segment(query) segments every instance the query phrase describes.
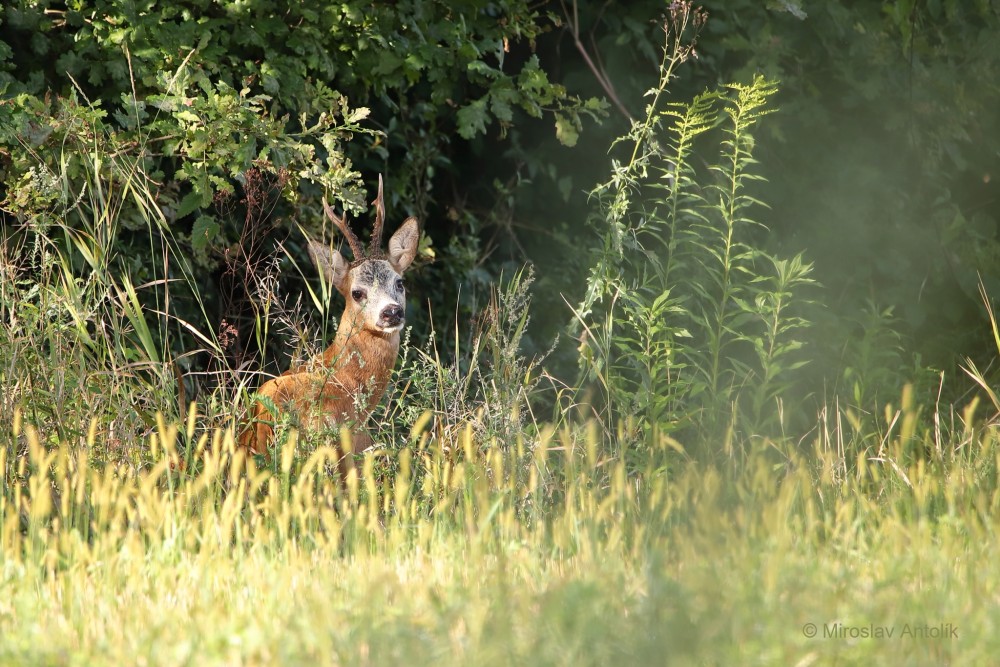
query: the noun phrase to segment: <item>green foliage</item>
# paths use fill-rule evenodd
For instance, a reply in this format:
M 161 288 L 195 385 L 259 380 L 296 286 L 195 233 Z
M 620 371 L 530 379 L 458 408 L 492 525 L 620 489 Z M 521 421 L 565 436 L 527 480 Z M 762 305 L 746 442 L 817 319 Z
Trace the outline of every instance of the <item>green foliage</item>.
M 4 385 L 10 388 L 3 399 L 8 409 L 2 422 L 9 431 L 15 408 L 24 409 L 34 424 L 55 441 L 82 443 L 87 433 L 104 433 L 116 446 L 89 452 L 94 459 L 141 466 L 145 455 L 132 445 L 135 437 L 155 423 L 156 413 L 175 414 L 178 390 L 170 353 L 171 327 L 184 323 L 170 313 L 170 284 L 153 268 L 143 267 L 142 256 L 123 257 L 118 235 L 131 223 L 149 230 L 143 254 L 175 253 L 169 236 L 154 235 L 165 226 L 154 199 L 155 184 L 143 168 L 143 161 L 129 153 L 115 133 L 104 133 L 91 109 L 66 106 L 61 109 L 62 127 L 72 128 L 63 139 L 64 152 L 54 171 L 33 170 L 30 182 L 40 185 L 31 203 L 36 212 L 23 227 L 5 236 L 0 245 L 0 309 L 6 316 L 0 331 L 0 371 Z M 182 267 L 172 282 L 180 284 L 191 279 Z M 203 344 L 214 345 L 202 334 Z
M 802 395 L 824 391 L 801 383 L 810 264 L 767 249 L 757 157 L 775 86 L 762 78 L 695 96 L 687 105 L 663 102 L 677 66 L 695 53 L 689 40 L 670 44 L 647 114 L 615 148 L 612 178 L 593 192 L 596 249 L 579 316 L 584 379 L 605 393 L 601 401 L 552 379 L 528 347 L 534 271 L 513 272 L 479 304 L 478 290 L 492 283 L 481 257 L 495 248 L 483 232 L 486 218 L 516 221 L 517 177 L 499 184 L 501 215 L 458 211 L 446 220 L 461 232 L 422 253 L 443 259 L 428 272 L 437 292 L 472 283 L 471 295 L 438 297 L 451 327 L 431 330 L 430 345 L 408 338 L 392 392 L 369 425 L 376 444 L 359 456 L 359 474 L 341 485 L 334 474 L 340 444 L 334 429 L 300 435 L 283 414 L 272 457 L 249 457 L 233 445 L 234 419 L 252 390 L 245 376 L 218 383 L 173 424 L 186 382 L 174 375 L 196 353 L 222 359 L 232 330 L 211 316 L 204 269 L 242 232 L 236 223 L 274 205 L 308 213 L 324 187 L 352 210 L 362 206 L 349 165 L 352 148 L 370 141 L 378 160 L 425 167 L 444 157 L 416 141 L 412 156 L 391 158 L 393 139 L 365 132 L 363 113 L 332 92 L 306 121 L 282 120 L 273 87 L 299 85 L 287 69 L 269 83 L 234 84 L 202 64 L 168 69 L 159 93 L 126 98 L 114 109 L 88 88 L 128 75 L 95 59 L 95 81 L 50 99 L 25 93 L 0 107 L 20 124 L 5 149 L 7 223 L 0 251 L 0 662 L 525 664 L 692 664 L 884 662 L 979 664 L 996 653 L 994 601 L 969 592 L 997 588 L 996 532 L 984 518 L 1000 512 L 1000 433 L 994 419 L 977 415 L 978 398 L 957 409 L 925 389 L 889 307 L 853 311 L 832 396 L 813 422 Z M 256 332 L 266 340 L 273 325 L 298 360 L 321 339 L 332 308 L 328 285 L 286 291 L 274 256 L 252 275 Z M 804 623 L 822 625 L 834 616 L 846 625 L 956 623 L 961 642 L 845 642 L 803 636 Z M 306 29 L 329 12 L 348 12 L 358 35 L 377 35 L 392 6 L 459 23 L 442 3 L 291 9 Z M 482 105 L 446 126 L 480 135 L 521 103 L 498 82 L 445 110 Z M 416 28 L 408 26 L 410 56 L 392 61 L 394 43 L 372 43 L 357 53 L 393 81 L 428 87 Z M 246 41 L 263 28 L 294 42 L 287 25 L 241 17 L 253 29 L 218 40 Z M 968 360 L 968 374 L 998 408 L 993 374 Z M 282 261 L 315 286 L 314 271 L 297 261 L 295 234 Z M 538 418 L 538 397 L 551 379 L 552 419 Z M 173 343 L 180 334 L 197 343 L 174 365 Z M 674 34 L 684 34 L 690 16 L 672 2 Z M 219 52 L 225 66 L 266 68 L 266 59 L 238 62 Z M 673 458 L 664 475 L 664 451 L 729 455 Z M 551 108 L 566 140 L 578 127 Z M 208 4 L 205 14 L 261 6 Z M 86 30 L 120 34 L 89 15 Z M 812 7 L 775 2 L 794 18 Z M 538 263 L 537 274 L 563 271 L 562 264 Z M 892 388 L 914 373 L 895 406 Z M 339 56 L 306 49 L 304 61 Z M 792 412 L 807 425 L 787 433 Z M 245 207 L 227 218 L 224 201 Z
M 782 261 L 756 246 L 754 208 L 760 204 L 749 191 L 757 176 L 752 129 L 767 112 L 765 107 L 776 86 L 758 77 L 749 85 L 731 84 L 725 92 L 704 92 L 688 104 L 669 104 L 664 112 L 650 105 L 645 123 L 637 124 L 626 140 L 636 147 L 628 164 L 615 164 L 613 179 L 591 193 L 601 202 L 602 213 L 594 222 L 604 241 L 588 281 L 586 298 L 576 313 L 587 334 L 582 356 L 584 376 L 602 385 L 610 419 L 634 418 L 633 427 L 646 437 L 692 425 L 697 439 L 721 434 L 735 421 L 756 434 L 778 420 L 777 401 L 787 395 L 794 381 L 794 371 L 805 363 L 799 352 L 807 322 L 799 313 L 798 294 L 810 282 L 811 267 L 798 256 Z M 719 157 L 702 170 L 694 163 L 694 151 L 718 133 Z M 671 62 L 662 67 L 657 97 L 671 80 Z
M 378 118 L 379 123 L 408 134 L 422 124 L 443 122 L 442 108 L 457 108 L 457 132 L 470 139 L 495 120 L 504 128 L 514 123 L 514 106 L 537 118 L 546 112 L 555 114 L 561 125 L 580 126 L 579 114 L 599 112 L 600 104 L 573 99 L 562 86 L 551 83 L 534 55 L 511 72 L 504 69 L 505 55 L 512 40 L 534 40 L 543 30 L 543 16 L 523 2 L 513 1 L 487 6 L 421 1 L 376 6 L 356 1 L 316 10 L 266 1 L 246 3 L 119 3 L 99 1 L 52 9 L 47 3 L 19 3 L 7 9 L 0 83 L 8 95 L 21 94 L 12 112 L 18 130 L 33 121 L 43 132 L 44 121 L 23 117 L 27 100 L 38 100 L 53 90 L 64 95 L 79 87 L 110 114 L 119 128 L 135 131 L 155 142 L 154 156 L 179 158 L 164 175 L 192 181 L 200 209 L 209 205 L 214 188 L 231 189 L 231 178 L 261 159 L 282 167 L 294 162 L 295 153 L 308 150 L 293 139 L 321 144 L 327 166 L 312 176 L 328 176 L 321 184 L 339 194 L 347 179 L 332 174 L 343 161 L 338 134 L 328 132 L 338 115 L 353 125 L 367 116 L 362 110 L 348 111 L 342 94 L 364 102 L 395 105 L 399 119 Z M 425 103 L 412 109 L 405 96 L 419 86 Z M 486 92 L 462 105 L 463 98 L 476 89 Z M 361 200 L 345 196 L 356 209 Z M 59 54 L 55 60 L 39 56 Z
M 6 110 L 0 141 L 8 147 L 7 175 L 20 179 L 7 192 L 4 209 L 23 221 L 45 216 L 51 219 L 60 206 L 67 208 L 67 224 L 77 225 L 70 202 L 39 198 L 36 173 L 63 180 L 69 197 L 88 191 L 87 169 L 105 155 L 130 158 L 147 180 L 148 200 L 120 199 L 114 222 L 140 233 L 108 239 L 127 253 L 153 229 L 170 224 L 212 205 L 218 192 L 232 192 L 234 183 L 257 164 L 272 170 L 287 170 L 293 177 L 292 184 L 302 180 L 343 193 L 354 173 L 345 168 L 345 160 L 339 150 L 342 141 L 361 128 L 356 124 L 367 115 L 367 109 L 349 110 L 340 98 L 333 111 L 319 113 L 315 124 L 295 134 L 285 133 L 283 124 L 267 117 L 264 97 L 237 92 L 220 83 L 212 88 L 204 75 L 191 77 L 180 71 L 174 76 L 161 76 L 162 91 L 147 99 L 159 112 L 147 115 L 145 102 L 124 98 L 116 114 L 132 118 L 131 123 L 117 123 L 96 103 L 80 103 L 77 91 L 42 102 L 27 95 L 18 96 Z M 205 248 L 220 244 L 219 227 L 206 212 L 197 217 L 187 237 L 196 257 L 206 262 Z M 128 170 L 115 170 L 112 158 L 102 176 L 112 189 L 133 176 Z M 166 158 L 179 159 L 170 188 L 156 181 L 163 178 Z M 316 145 L 324 146 L 328 155 L 325 169 L 316 161 Z M 39 140 L 25 141 L 33 129 Z
M 456 329 L 450 349 L 455 350 L 455 358 L 448 360 L 442 358 L 436 331 L 432 331 L 430 346 L 425 349 L 410 345 L 409 338 L 405 339 L 393 387 L 374 419 L 377 440 L 395 450 L 406 444 L 414 424 L 426 423 L 441 447 L 454 450 L 461 436 L 474 439 L 476 449 L 482 453 L 530 447 L 530 440 L 537 435 L 532 403 L 539 393 L 541 357 L 526 358 L 523 349 L 523 337 L 530 321 L 529 309 L 530 303 L 529 288 L 533 282 L 533 272 L 530 268 L 518 272 L 491 291 L 490 300 L 479 314 L 473 331 L 467 336 Z
M 353 213 L 366 207 L 359 171 L 387 174 L 389 209 L 423 217 L 429 234 L 421 255 L 436 256 L 431 239 L 455 235 L 459 255 L 476 249 L 475 239 L 451 231 L 448 217 L 426 218 L 440 180 L 452 167 L 453 137 L 481 138 L 492 125 L 501 135 L 526 118 L 550 118 L 564 143 L 574 143 L 584 118 L 603 114 L 603 102 L 577 98 L 549 77 L 535 51 L 535 40 L 551 28 L 547 14 L 523 0 L 457 3 L 423 0 L 386 4 L 350 2 L 316 8 L 259 0 L 240 2 L 120 3 L 97 0 L 72 4 L 18 2 L 4 6 L 0 20 L 0 196 L 7 226 L 53 213 L 38 180 L 65 172 L 75 193 L 84 190 L 80 165 L 96 150 L 135 155 L 152 184 L 152 216 L 134 201 L 123 199 L 115 243 L 138 285 L 170 272 L 163 256 L 141 263 L 151 233 L 168 234 L 201 293 L 177 294 L 172 306 L 187 320 L 202 320 L 198 299 L 210 304 L 213 330 L 235 325 L 240 347 L 252 339 L 246 299 L 253 286 L 218 280 L 218 275 L 250 275 L 275 252 L 274 239 L 301 227 L 319 237 L 324 224 L 318 199 L 324 192 Z M 455 301 L 449 287 L 474 278 L 457 267 L 430 270 L 417 278 L 437 287 L 445 279 L 444 302 Z M 181 333 L 177 353 L 198 342 Z M 154 231 L 143 225 L 157 215 L 163 219 Z M 263 186 L 246 174 L 264 173 Z
M 805 315 L 817 325 L 803 337 L 817 354 L 807 371 L 815 385 L 847 397 L 854 389 L 842 381 L 846 370 L 866 368 L 849 343 L 859 334 L 858 313 L 870 307 L 892 308 L 905 371 L 874 393 L 889 395 L 906 382 L 945 371 L 951 376 L 966 353 L 984 366 L 993 355 L 977 294 L 977 273 L 995 294 L 1000 216 L 996 143 L 1000 89 L 995 73 L 1000 67 L 1000 17 L 990 3 L 923 0 L 864 4 L 837 0 L 823 3 L 703 0 L 709 16 L 697 43 L 697 57 L 678 69 L 669 89 L 671 99 L 686 101 L 729 81 L 749 82 L 758 73 L 781 84 L 772 102 L 776 112 L 755 132 L 755 156 L 765 164 L 768 180 L 754 183 L 749 192 L 772 207 L 760 218 L 771 232 L 758 242 L 768 253 L 788 257 L 802 252 L 814 266 L 813 277 L 824 286 L 820 302 Z M 579 304 L 591 262 L 581 261 L 578 243 L 590 204 L 576 192 L 606 179 L 607 145 L 644 115 L 650 72 L 662 57 L 656 25 L 667 3 L 656 0 L 565 4 L 580 27 L 580 41 L 598 70 L 613 87 L 628 114 L 615 112 L 571 153 L 560 151 L 552 140 L 523 126 L 511 132 L 521 147 L 516 240 L 499 248 L 513 254 L 522 244 L 539 265 L 558 253 L 559 273 L 539 276 L 539 283 L 555 295 L 537 294 L 535 302 L 546 305 L 534 320 L 555 330 L 563 322 L 542 316 L 563 306 L 558 293 Z M 602 92 L 602 83 L 564 39 L 564 80 L 576 90 Z M 694 164 L 717 162 L 714 142 L 707 141 L 695 150 Z M 569 367 L 576 359 L 567 350 L 558 358 Z
M 925 0 L 902 0 L 864 5 L 848 2 L 802 3 L 795 12 L 774 3 L 742 1 L 708 4 L 713 17 L 703 34 L 698 82 L 740 79 L 759 72 L 781 81 L 780 111 L 759 137 L 761 155 L 782 168 L 782 176 L 760 186 L 759 192 L 774 208 L 769 220 L 777 243 L 788 249 L 815 248 L 817 278 L 827 287 L 827 302 L 837 311 L 815 337 L 819 345 L 837 349 L 856 332 L 856 313 L 873 302 L 876 309 L 892 308 L 910 369 L 915 363 L 951 371 L 967 349 L 984 358 L 992 353 L 977 297 L 978 274 L 993 293 L 999 288 L 1000 212 L 997 207 L 997 156 L 993 139 L 1000 130 L 995 110 L 1000 103 L 1000 85 L 994 73 L 1000 63 L 1000 17 L 992 3 Z M 865 367 L 863 359 L 835 357 L 844 363 L 815 369 L 829 376 L 842 375 L 846 367 Z
M 137 463 L 140 457 L 123 436 L 142 432 L 152 422 L 155 412 L 170 406 L 163 401 L 165 388 L 172 390 L 172 381 L 157 360 L 157 349 L 150 344 L 150 334 L 137 308 L 131 284 L 110 284 L 76 277 L 65 255 L 44 239 L 36 252 L 27 255 L 38 262 L 31 277 L 32 267 L 16 263 L 17 249 L 5 246 L 2 259 L 7 272 L 0 287 L 0 309 L 6 320 L 0 331 L 0 377 L 4 386 L 2 427 L 9 431 L 15 409 L 21 408 L 51 439 L 50 444 L 60 441 L 81 442 L 90 428 L 114 435 L 117 447 L 92 452 L 95 457 Z

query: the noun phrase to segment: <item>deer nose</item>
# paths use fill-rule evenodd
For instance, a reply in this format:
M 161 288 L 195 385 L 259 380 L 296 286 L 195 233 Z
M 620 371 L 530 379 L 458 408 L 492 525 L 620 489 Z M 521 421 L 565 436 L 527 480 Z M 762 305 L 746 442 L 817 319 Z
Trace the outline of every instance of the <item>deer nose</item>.
M 393 304 L 384 308 L 379 318 L 393 325 L 397 324 L 403 320 L 404 314 L 403 308 L 399 305 Z

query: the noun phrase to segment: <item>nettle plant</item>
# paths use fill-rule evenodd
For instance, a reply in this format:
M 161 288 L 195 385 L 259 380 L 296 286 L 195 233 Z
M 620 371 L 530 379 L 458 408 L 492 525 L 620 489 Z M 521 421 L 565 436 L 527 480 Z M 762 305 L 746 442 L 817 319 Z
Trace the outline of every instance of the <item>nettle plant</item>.
M 628 162 L 614 162 L 612 178 L 591 192 L 599 205 L 592 222 L 603 239 L 588 279 L 586 296 L 576 312 L 582 336 L 581 361 L 584 382 L 600 387 L 605 415 L 611 424 L 621 419 L 632 436 L 660 443 L 659 434 L 693 429 L 696 441 L 732 444 L 734 424 L 753 435 L 782 425 L 782 399 L 794 381 L 793 371 L 802 366 L 800 333 L 809 323 L 796 313 L 800 290 L 811 283 L 811 266 L 799 256 L 781 260 L 754 244 L 764 226 L 753 214 L 763 206 L 750 192 L 753 182 L 763 178 L 755 173 L 753 128 L 769 111 L 765 106 L 777 87 L 760 76 L 748 84 L 730 84 L 720 91 L 703 92 L 689 103 L 656 104 L 672 77 L 674 67 L 692 54 L 693 41 L 683 42 L 685 30 L 697 29 L 705 18 L 691 9 L 668 23 L 666 57 L 644 121 L 616 143 L 633 147 Z M 704 165 L 699 162 L 711 153 L 712 141 L 717 145 L 717 158 Z

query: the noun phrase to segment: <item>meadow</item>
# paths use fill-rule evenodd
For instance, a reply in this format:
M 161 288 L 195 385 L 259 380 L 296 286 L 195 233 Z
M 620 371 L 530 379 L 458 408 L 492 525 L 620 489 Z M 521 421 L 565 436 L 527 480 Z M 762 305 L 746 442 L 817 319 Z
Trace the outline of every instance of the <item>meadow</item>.
M 232 448 L 231 432 L 199 433 L 192 419 L 186 433 L 163 423 L 149 436 L 151 464 L 134 473 L 88 465 L 86 450 L 44 447 L 40 434 L 20 421 L 24 457 L 3 452 L 1 659 L 4 664 L 656 664 L 841 664 L 988 665 L 998 648 L 996 535 L 998 434 L 994 426 L 951 434 L 941 458 L 904 468 L 896 464 L 909 440 L 932 445 L 931 435 L 896 430 L 848 471 L 833 441 L 866 437 L 845 426 L 802 447 L 774 441 L 715 465 L 679 464 L 669 472 L 629 476 L 622 455 L 600 458 L 594 430 L 544 429 L 532 451 L 519 447 L 479 455 L 470 428 L 456 439 L 461 457 L 434 446 L 417 430 L 397 472 L 376 482 L 374 455 L 367 455 L 361 479 L 342 492 L 330 475 L 331 450 L 320 448 L 303 458 L 286 442 L 275 470 L 260 470 Z M 177 473 L 178 460 L 199 461 L 199 473 Z
M 144 354 L 127 292 L 105 283 L 64 280 L 68 268 L 55 258 L 30 287 L 5 282 L 3 446 L 0 451 L 0 661 L 4 664 L 400 664 L 663 665 L 989 664 L 998 648 L 998 539 L 994 517 L 1000 506 L 1000 429 L 977 397 L 960 410 L 931 403 L 908 384 L 897 402 L 868 414 L 835 405 L 815 415 L 805 435 L 744 437 L 729 428 L 706 454 L 663 431 L 635 438 L 626 420 L 614 431 L 582 403 L 560 407 L 546 420 L 533 410 L 539 366 L 515 353 L 530 305 L 524 280 L 495 293 L 496 313 L 463 366 L 411 349 L 395 374 L 395 388 L 376 418 L 379 445 L 366 452 L 344 486 L 337 480 L 338 439 L 286 431 L 269 459 L 234 447 L 233 407 L 191 402 L 181 420 L 148 408 L 177 401 Z
M 563 358 L 569 338 L 572 370 L 541 353 L 550 341 L 530 341 L 534 297 L 557 266 L 519 267 L 482 287 L 475 228 L 447 247 L 424 238 L 413 274 L 436 271 L 414 312 L 388 392 L 368 425 L 374 441 L 343 481 L 336 470 L 347 432 L 300 433 L 283 417 L 269 455 L 252 455 L 234 444 L 262 379 L 321 350 L 340 304 L 304 259 L 302 234 L 322 231 L 317 200 L 323 192 L 356 214 L 365 208 L 361 180 L 342 148 L 385 136 L 364 125 L 369 112 L 303 76 L 298 127 L 270 112 L 270 96 L 209 81 L 193 50 L 170 71 L 138 83 L 160 92 L 140 100 L 130 61 L 114 70 L 126 82 L 114 119 L 75 82 L 72 94 L 38 99 L 26 93 L 0 109 L 19 113 L 5 156 L 17 178 L 5 184 L 0 265 L 0 664 L 47 665 L 989 665 L 1000 652 L 1000 537 L 1000 405 L 989 366 L 980 371 L 972 358 L 941 371 L 918 363 L 879 309 L 839 348 L 841 367 L 825 377 L 813 332 L 836 315 L 822 314 L 807 253 L 782 257 L 769 243 L 754 138 L 778 85 L 762 77 L 704 92 L 687 102 L 668 101 L 677 67 L 695 56 L 694 41 L 707 15 L 684 2 L 669 4 L 658 84 L 649 91 L 646 111 L 613 146 L 609 180 L 590 191 L 580 283 L 575 300 L 564 296 Z M 560 141 L 572 146 L 584 116 L 602 107 L 567 95 L 528 60 L 520 103 L 530 114 L 552 104 Z M 219 284 L 244 274 L 245 318 L 227 322 Z M 509 123 L 511 76 L 490 72 L 491 113 Z M 485 131 L 486 96 L 456 112 L 464 139 Z M 492 42 L 507 47 L 506 25 L 478 11 Z M 305 15 L 327 34 L 352 16 Z M 475 48 L 458 50 L 473 72 L 485 71 Z M 983 299 L 998 352 L 1000 336 L 984 286 Z M 233 359 L 236 338 L 261 360 Z M 452 296 L 454 313 L 427 312 Z M 287 25 L 275 20 L 276 43 L 285 45 Z

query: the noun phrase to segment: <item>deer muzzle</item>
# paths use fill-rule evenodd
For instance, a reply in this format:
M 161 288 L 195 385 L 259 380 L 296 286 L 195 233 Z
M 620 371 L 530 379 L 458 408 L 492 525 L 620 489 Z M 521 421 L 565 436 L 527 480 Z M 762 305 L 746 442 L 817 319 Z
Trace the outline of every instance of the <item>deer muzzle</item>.
M 404 321 L 404 310 L 399 304 L 390 304 L 381 311 L 378 322 L 379 326 L 384 329 L 395 329 L 401 327 Z

